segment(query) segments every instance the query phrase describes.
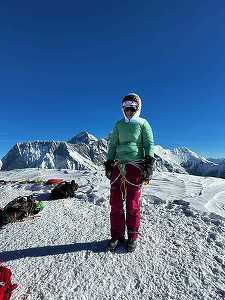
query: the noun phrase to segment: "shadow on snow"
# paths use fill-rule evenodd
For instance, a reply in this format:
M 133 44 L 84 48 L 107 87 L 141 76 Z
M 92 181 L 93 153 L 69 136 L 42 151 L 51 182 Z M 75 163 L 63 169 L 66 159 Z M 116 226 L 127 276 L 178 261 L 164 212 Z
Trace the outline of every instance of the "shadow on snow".
M 108 240 L 103 240 L 101 241 L 87 242 L 79 243 L 64 245 L 60 245 L 31 248 L 25 249 L 8 251 L 4 251 L 0 253 L 0 261 L 3 262 L 31 257 L 41 257 L 53 255 L 57 255 L 76 252 L 83 251 L 89 251 L 95 253 L 102 253 L 106 251 L 106 247 L 108 242 Z M 126 252 L 122 249 L 118 249 L 118 254 L 123 254 Z

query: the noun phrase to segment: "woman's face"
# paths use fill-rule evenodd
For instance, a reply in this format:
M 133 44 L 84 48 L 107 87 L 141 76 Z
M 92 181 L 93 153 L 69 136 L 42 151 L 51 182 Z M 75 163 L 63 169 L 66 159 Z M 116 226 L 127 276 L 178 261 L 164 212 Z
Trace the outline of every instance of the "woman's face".
M 133 107 L 125 107 L 124 110 L 124 112 L 127 118 L 130 119 L 133 117 L 137 110 L 137 108 Z

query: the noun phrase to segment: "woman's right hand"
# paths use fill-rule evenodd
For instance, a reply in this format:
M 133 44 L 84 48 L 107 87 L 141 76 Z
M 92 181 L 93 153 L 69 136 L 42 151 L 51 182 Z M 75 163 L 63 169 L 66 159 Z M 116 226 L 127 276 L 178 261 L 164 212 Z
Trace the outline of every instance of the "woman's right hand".
M 148 156 L 145 157 L 144 167 L 142 173 L 142 181 L 147 184 L 149 183 L 152 178 L 153 172 L 153 168 L 155 160 L 155 158 Z

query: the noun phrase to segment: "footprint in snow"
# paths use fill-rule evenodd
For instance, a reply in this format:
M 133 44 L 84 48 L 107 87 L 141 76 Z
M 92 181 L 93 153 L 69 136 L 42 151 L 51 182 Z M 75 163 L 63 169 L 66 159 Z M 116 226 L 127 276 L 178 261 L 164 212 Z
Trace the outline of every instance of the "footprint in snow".
M 209 215 L 210 221 L 211 223 L 217 226 L 219 226 L 224 227 L 225 223 L 225 219 L 221 216 L 218 215 L 214 213 L 210 213 Z
M 103 197 L 97 197 L 99 196 L 94 193 L 92 193 L 88 195 L 88 201 L 89 201 L 95 204 L 95 205 L 99 205 L 99 206 L 106 202 L 107 200 Z
M 197 210 L 194 209 L 190 207 L 190 202 L 180 199 L 178 200 L 174 200 L 172 203 L 180 207 L 186 217 L 190 217 L 195 218 L 199 215 L 198 214 Z
M 152 194 L 150 198 L 152 200 L 153 204 L 160 205 L 161 204 L 165 204 L 166 202 L 167 201 L 161 198 L 156 196 L 152 196 Z
M 223 258 L 222 258 L 218 256 L 214 256 L 214 258 L 219 265 L 223 265 L 224 263 Z
M 182 210 L 186 217 L 190 217 L 195 218 L 198 216 L 198 212 L 194 210 L 187 207 L 183 207 Z
M 220 299 L 225 299 L 225 290 L 221 289 L 218 288 L 216 291 L 216 293 L 222 298 Z
M 215 233 L 213 232 L 209 232 L 208 234 L 207 241 L 209 244 L 214 241 L 215 241 L 217 237 Z
M 177 205 L 183 206 L 184 207 L 188 207 L 190 204 L 190 202 L 182 200 L 174 200 L 173 203 Z

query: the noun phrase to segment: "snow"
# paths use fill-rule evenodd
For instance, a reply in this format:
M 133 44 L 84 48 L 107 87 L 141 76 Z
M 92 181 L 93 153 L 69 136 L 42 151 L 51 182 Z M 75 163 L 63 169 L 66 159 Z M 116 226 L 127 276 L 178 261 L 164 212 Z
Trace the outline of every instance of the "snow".
M 68 148 L 70 157 L 75 161 L 82 162 L 80 163 L 81 167 L 80 167 L 81 169 L 82 165 L 88 168 L 96 169 L 96 165 L 91 161 L 88 159 L 87 159 L 78 153 L 79 152 L 74 151 L 74 149 L 71 149 L 70 145 L 68 143 Z M 73 169 L 72 165 L 70 168 L 71 169 Z
M 196 153 L 192 151 L 186 147 L 180 147 L 176 148 L 171 152 L 175 154 L 173 155 L 178 155 L 178 156 L 181 160 L 186 161 L 191 160 L 189 159 L 199 160 L 205 163 L 210 162 L 207 159 L 202 156 L 200 156 Z
M 87 144 L 91 144 L 98 141 L 98 139 L 93 135 L 85 131 L 83 131 L 81 132 L 68 141 L 68 143 L 76 144 L 83 143 Z
M 93 135 L 83 131 L 72 138 L 69 142 L 45 141 L 36 141 L 32 142 L 18 143 L 3 157 L 1 169 L 4 170 L 9 170 L 27 168 L 73 169 L 80 170 L 89 169 L 94 170 L 103 164 L 107 157 L 107 140 L 103 139 L 99 140 Z M 159 145 L 155 145 L 155 152 L 156 162 L 155 167 L 157 171 L 165 171 L 203 176 L 210 176 L 222 178 L 225 178 L 225 165 L 223 160 L 219 160 L 219 162 L 210 161 L 185 147 L 176 148 L 172 150 L 165 149 Z
M 86 158 L 76 151 L 76 146 L 65 142 L 43 141 L 44 142 L 39 142 L 17 143 L 8 153 L 3 159 L 2 170 L 7 170 L 23 168 L 48 168 L 55 169 L 59 168 L 80 169 L 96 169 L 96 166 L 90 159 Z
M 7 225 L 0 232 L 0 260 L 12 268 L 14 281 L 19 283 L 20 287 L 15 291 L 13 299 L 78 299 L 152 299 L 156 300 L 173 299 L 181 300 L 204 299 L 225 299 L 225 209 L 224 205 L 225 189 L 225 180 L 216 178 L 194 176 L 190 175 L 164 172 L 155 172 L 151 184 L 143 188 L 141 216 L 141 234 L 136 252 L 127 254 L 125 247 L 121 245 L 115 254 L 104 252 L 109 236 L 109 181 L 105 178 L 102 170 L 90 171 L 35 169 L 22 169 L 10 171 L 0 171 L 0 180 L 15 180 L 19 182 L 0 185 L 0 206 L 4 206 L 11 200 L 20 195 L 36 194 L 38 198 L 45 200 L 46 207 L 36 218 L 17 223 Z M 80 185 L 75 198 L 52 201 L 47 201 L 47 195 L 52 187 L 42 184 L 25 184 L 18 181 L 38 179 L 46 180 L 55 177 L 70 180 L 74 179 Z

